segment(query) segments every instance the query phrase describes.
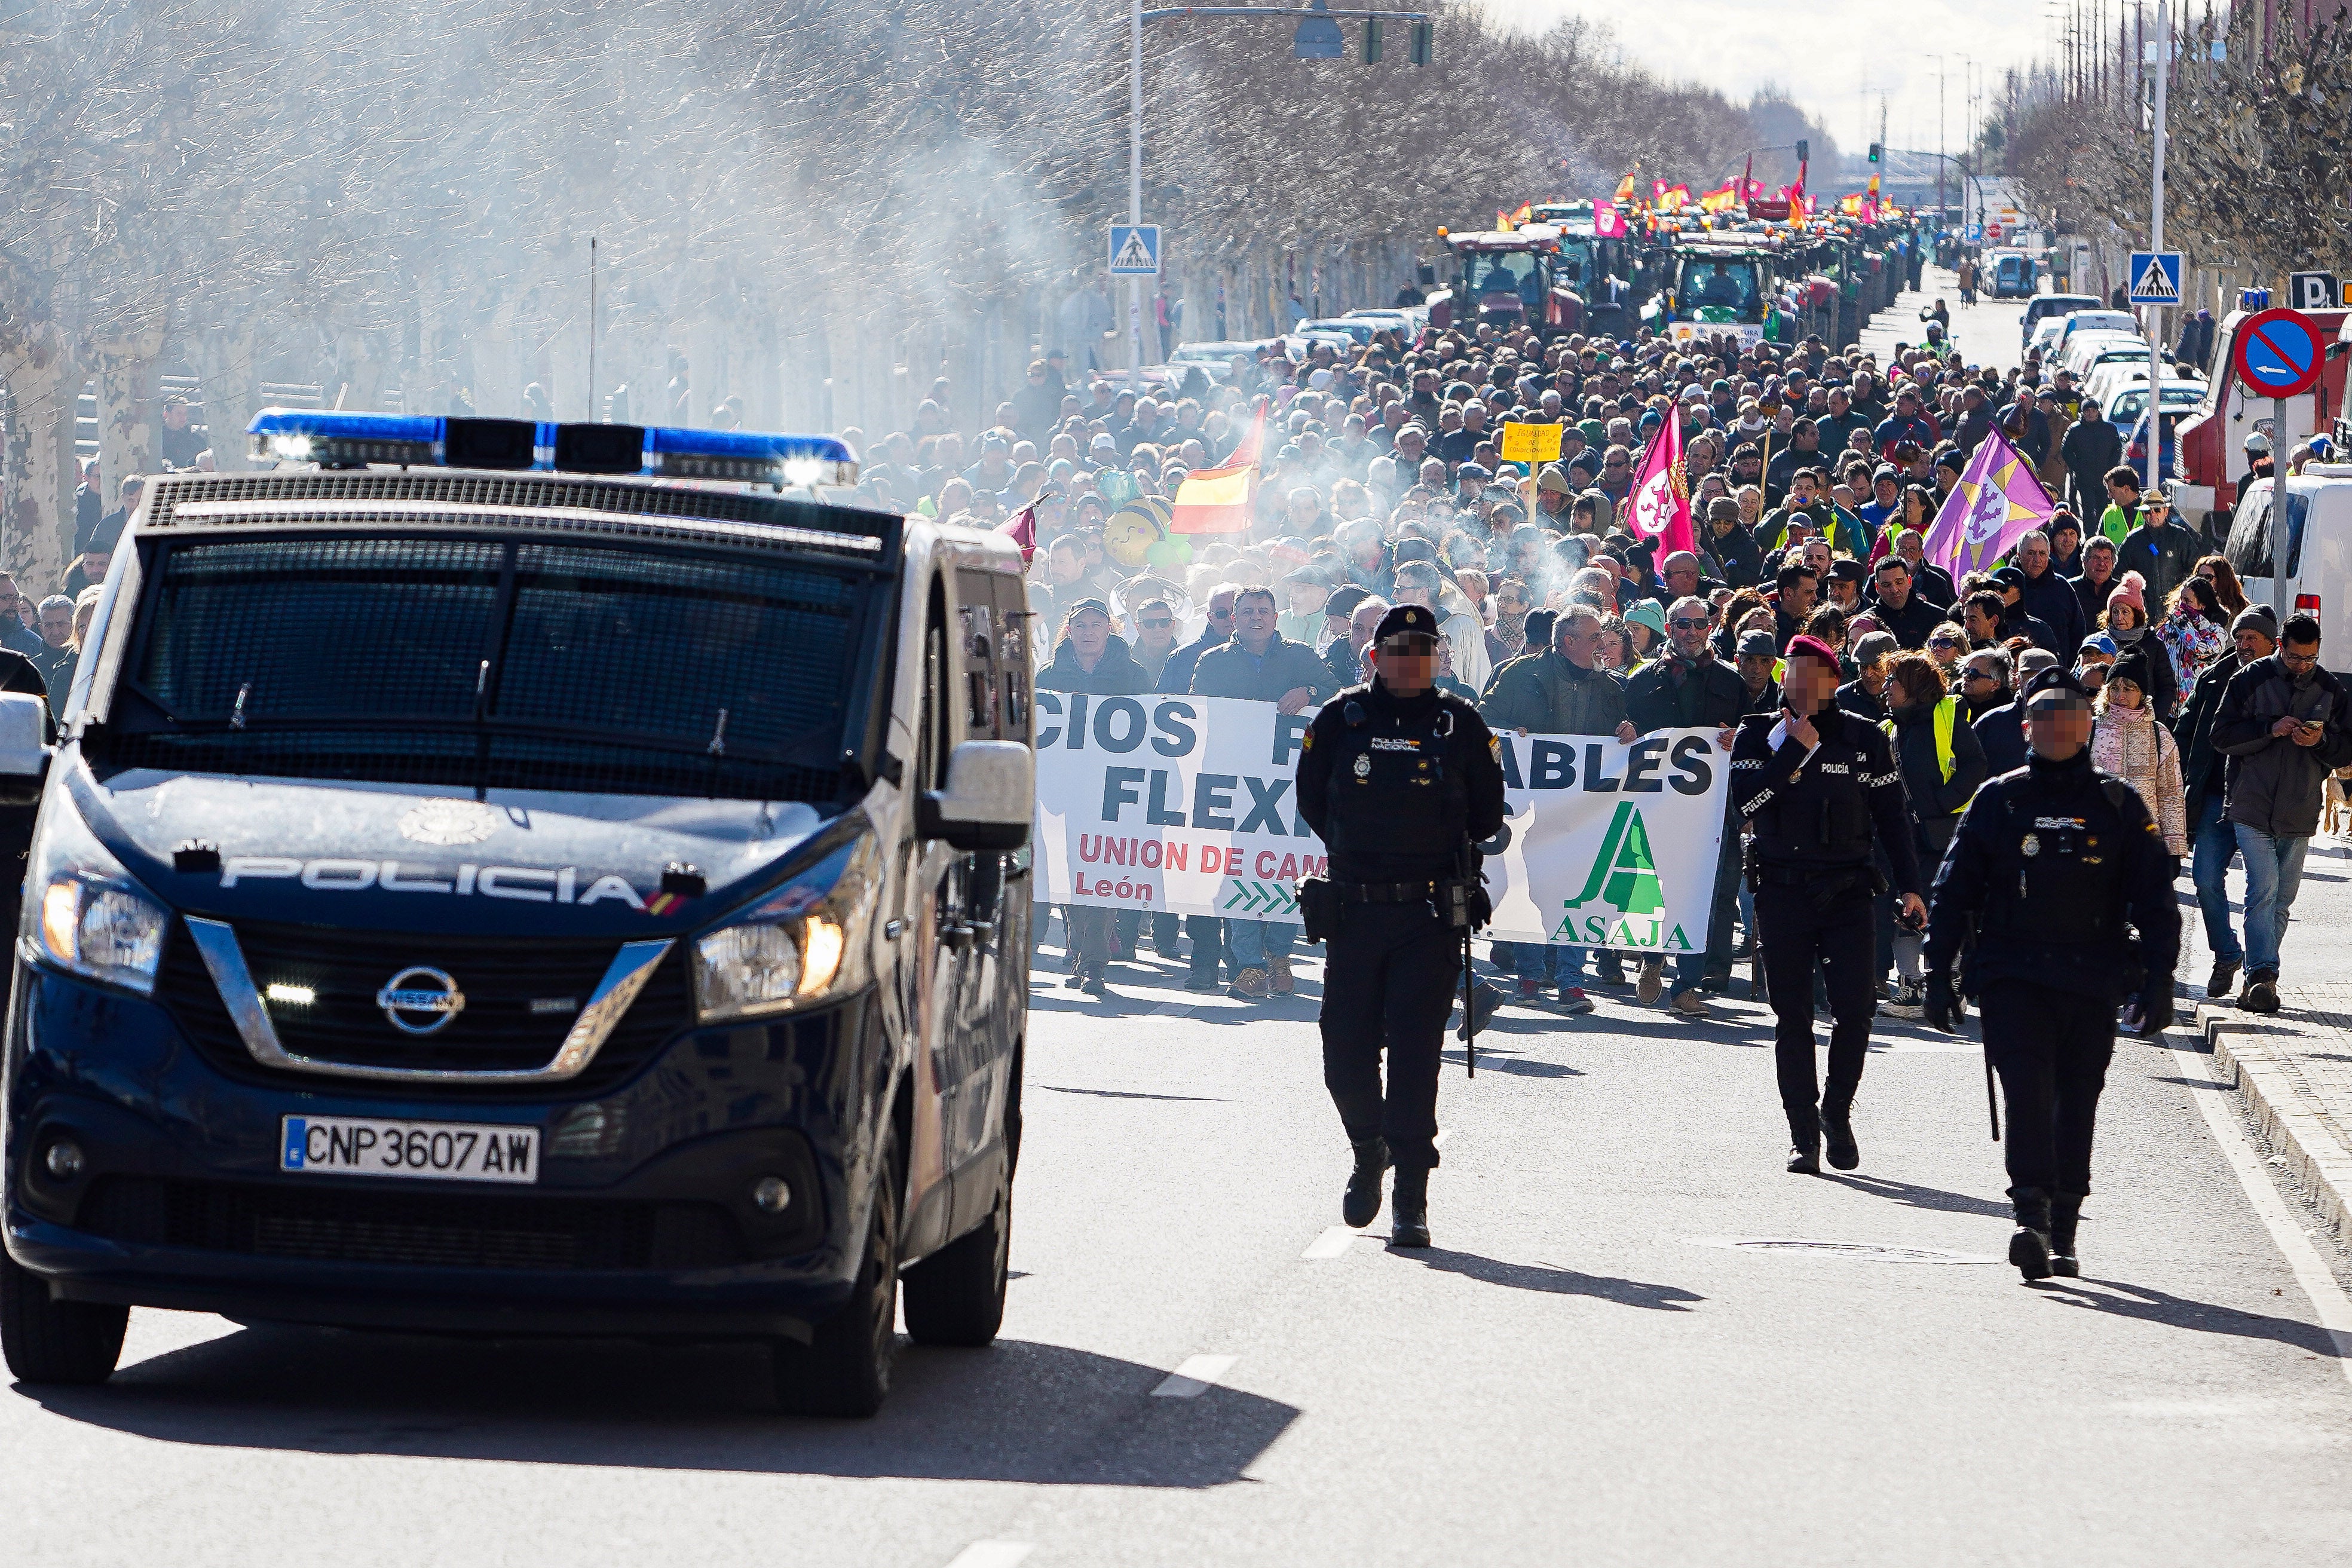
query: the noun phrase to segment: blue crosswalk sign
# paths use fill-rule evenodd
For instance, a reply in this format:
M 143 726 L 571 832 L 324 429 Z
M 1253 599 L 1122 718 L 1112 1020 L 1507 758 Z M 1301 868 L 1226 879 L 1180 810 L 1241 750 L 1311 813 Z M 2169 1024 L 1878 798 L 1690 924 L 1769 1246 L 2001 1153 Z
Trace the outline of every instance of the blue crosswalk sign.
M 2180 304 L 2183 257 L 2180 252 L 2132 252 L 2126 274 L 2130 281 L 2128 297 L 2131 303 L 2172 306 Z
M 1108 225 L 1108 270 L 1112 276 L 1157 276 L 1160 270 L 1160 229 L 1158 225 Z

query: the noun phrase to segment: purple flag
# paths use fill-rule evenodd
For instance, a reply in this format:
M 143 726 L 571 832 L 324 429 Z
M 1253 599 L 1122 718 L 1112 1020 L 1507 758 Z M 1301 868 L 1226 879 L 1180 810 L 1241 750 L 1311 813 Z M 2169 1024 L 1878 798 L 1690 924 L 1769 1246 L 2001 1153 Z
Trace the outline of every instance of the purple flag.
M 1990 432 L 1971 457 L 1962 475 L 1939 511 L 1925 540 L 1924 558 L 1949 573 L 1956 583 L 1968 573 L 1989 569 L 2026 533 L 2045 526 L 2055 509 L 2028 461 L 1998 429 Z

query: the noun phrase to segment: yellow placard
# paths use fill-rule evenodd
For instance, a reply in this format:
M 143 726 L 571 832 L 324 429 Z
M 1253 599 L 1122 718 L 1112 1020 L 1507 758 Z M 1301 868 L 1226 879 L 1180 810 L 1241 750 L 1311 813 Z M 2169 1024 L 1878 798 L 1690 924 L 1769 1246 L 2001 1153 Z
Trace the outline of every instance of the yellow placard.
M 1561 425 L 1507 421 L 1503 426 L 1502 458 L 1507 461 L 1549 462 L 1559 458 L 1564 428 Z

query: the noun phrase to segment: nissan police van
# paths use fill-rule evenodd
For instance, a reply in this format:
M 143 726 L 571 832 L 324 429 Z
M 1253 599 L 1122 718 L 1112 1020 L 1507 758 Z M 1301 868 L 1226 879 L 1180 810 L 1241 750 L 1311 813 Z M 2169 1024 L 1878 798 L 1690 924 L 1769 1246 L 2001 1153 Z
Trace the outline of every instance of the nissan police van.
M 37 698 L 0 693 L 0 802 L 37 803 L 7 1014 L 0 1333 L 10 1369 L 29 1383 L 98 1383 L 113 1371 L 131 1305 L 213 1311 L 236 1319 L 481 1335 L 583 1334 L 767 1341 L 784 1409 L 862 1416 L 887 1394 L 899 1308 L 919 1343 L 985 1345 L 1003 1313 L 1021 1108 L 1034 774 L 1028 631 L 1018 552 L 1009 540 L 855 505 L 853 454 L 832 439 L 743 433 L 268 410 L 248 431 L 260 472 L 154 479 L 112 562 L 53 746 Z

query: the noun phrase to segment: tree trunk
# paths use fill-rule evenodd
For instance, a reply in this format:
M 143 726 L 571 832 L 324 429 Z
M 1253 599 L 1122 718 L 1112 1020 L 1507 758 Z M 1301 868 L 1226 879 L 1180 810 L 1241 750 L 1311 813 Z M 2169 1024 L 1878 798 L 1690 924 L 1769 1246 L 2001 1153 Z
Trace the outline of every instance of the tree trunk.
M 39 597 L 62 584 L 72 542 L 75 489 L 79 482 L 74 449 L 78 401 L 84 371 L 67 354 L 53 327 L 39 327 L 31 342 L 0 360 L 0 380 L 4 380 L 9 406 L 5 456 L 5 527 L 0 530 L 0 564 L 17 574 L 21 590 Z
M 199 333 L 194 345 L 194 355 L 215 468 L 219 472 L 243 472 L 248 468 L 245 431 L 260 405 L 256 334 L 248 324 Z
M 152 474 L 160 468 L 160 428 L 157 363 L 163 338 L 160 329 L 102 342 L 97 345 L 93 369 L 97 384 L 100 472 L 112 490 L 122 478 L 134 474 Z

